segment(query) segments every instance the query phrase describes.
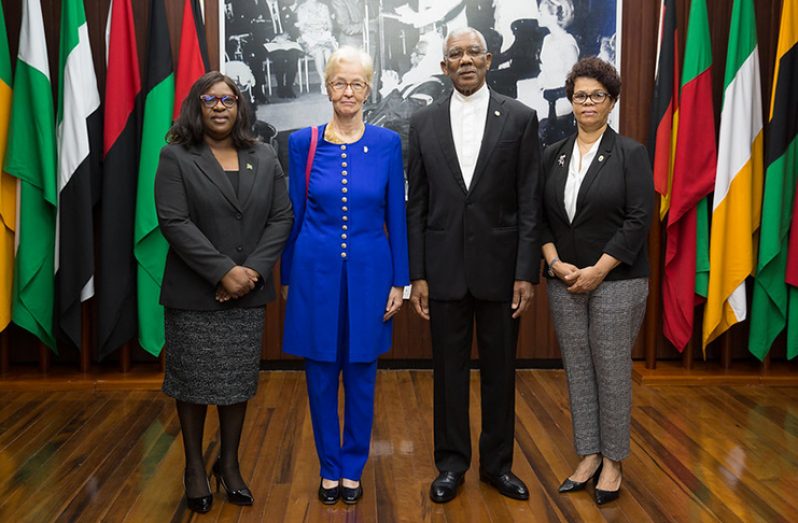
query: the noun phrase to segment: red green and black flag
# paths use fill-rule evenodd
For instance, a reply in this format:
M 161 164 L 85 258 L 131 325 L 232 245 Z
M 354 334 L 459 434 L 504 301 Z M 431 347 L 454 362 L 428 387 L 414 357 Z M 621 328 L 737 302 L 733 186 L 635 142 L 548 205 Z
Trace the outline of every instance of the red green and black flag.
M 695 305 L 701 301 L 697 296 L 706 296 L 706 281 L 705 274 L 708 269 L 708 205 L 705 198 L 713 191 L 717 159 L 712 88 L 712 60 L 708 13 L 705 0 L 692 0 L 690 9 L 680 96 L 680 113 L 675 154 L 671 201 L 667 224 L 667 235 L 663 287 L 663 331 L 665 336 L 679 351 L 683 350 L 692 337 Z
M 661 0 L 655 80 L 655 85 L 652 106 L 651 127 L 649 137 L 649 148 L 653 169 L 655 190 L 661 195 L 660 206 L 660 219 L 664 219 L 670 205 L 674 157 L 679 114 L 680 63 L 678 53 L 678 36 L 675 0 Z
M 173 119 L 177 119 L 183 102 L 194 82 L 209 70 L 209 64 L 204 24 L 198 0 L 184 0 L 183 17 L 176 75 L 175 76 L 175 98 Z
M 168 247 L 167 243 L 159 229 L 154 199 L 154 182 L 161 148 L 166 144 L 165 137 L 172 123 L 175 89 L 175 79 L 171 56 L 171 48 L 164 4 L 164 0 L 150 0 L 149 46 L 144 95 L 144 107 L 134 233 L 134 251 L 137 262 L 137 299 L 139 323 L 139 344 L 152 355 L 158 355 L 164 344 L 164 325 L 163 308 L 159 302 L 160 291 Z
M 105 90 L 104 137 L 104 155 L 100 233 L 100 244 L 97 298 L 98 302 L 98 357 L 102 359 L 125 343 L 135 339 L 137 331 L 136 287 L 136 262 L 133 250 L 136 195 L 139 159 L 141 81 L 135 29 L 131 0 L 112 0 L 107 27 L 107 77 Z

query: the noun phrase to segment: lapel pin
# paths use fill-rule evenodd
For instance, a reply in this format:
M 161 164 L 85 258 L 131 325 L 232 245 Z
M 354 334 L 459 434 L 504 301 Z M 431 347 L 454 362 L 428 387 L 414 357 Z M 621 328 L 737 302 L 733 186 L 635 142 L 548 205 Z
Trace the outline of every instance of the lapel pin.
M 564 166 L 566 156 L 567 155 L 563 154 L 558 158 L 558 165 L 560 166 Z
M 364 153 L 368 153 L 368 148 L 369 147 L 365 146 L 363 148 Z
M 253 167 L 251 163 L 247 163 L 246 166 L 247 170 L 253 170 Z
M 599 155 L 598 160 L 599 162 L 603 162 L 604 161 L 604 157 L 603 155 Z
M 494 113 L 495 116 L 497 117 L 501 116 L 501 112 L 497 110 Z

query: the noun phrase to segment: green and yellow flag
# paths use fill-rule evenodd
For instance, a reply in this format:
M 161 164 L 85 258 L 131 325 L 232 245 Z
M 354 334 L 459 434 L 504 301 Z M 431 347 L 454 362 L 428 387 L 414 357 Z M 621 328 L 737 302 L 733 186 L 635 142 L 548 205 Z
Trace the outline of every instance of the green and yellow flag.
M 0 170 L 0 331 L 6 328 L 11 321 L 12 309 L 12 294 L 14 263 L 14 249 L 16 218 L 16 180 Z M 5 157 L 12 98 L 12 76 L 11 65 L 5 21 L 2 5 L 0 5 L 0 166 Z

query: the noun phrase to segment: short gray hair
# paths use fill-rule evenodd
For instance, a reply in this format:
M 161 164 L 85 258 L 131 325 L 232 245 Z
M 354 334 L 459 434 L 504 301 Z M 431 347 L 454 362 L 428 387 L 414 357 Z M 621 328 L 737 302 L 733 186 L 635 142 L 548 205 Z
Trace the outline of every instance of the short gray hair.
M 442 49 L 444 58 L 447 56 L 449 41 L 453 38 L 468 34 L 472 34 L 476 36 L 480 42 L 483 50 L 487 51 L 487 43 L 485 38 L 481 32 L 474 28 L 470 27 L 464 27 L 453 30 L 449 33 L 443 43 Z
M 373 80 L 373 62 L 371 56 L 361 49 L 350 46 L 342 46 L 332 53 L 326 64 L 324 74 L 324 79 L 325 83 L 329 82 L 332 77 L 337 71 L 341 63 L 345 62 L 358 64 L 362 69 L 367 84 L 371 85 Z

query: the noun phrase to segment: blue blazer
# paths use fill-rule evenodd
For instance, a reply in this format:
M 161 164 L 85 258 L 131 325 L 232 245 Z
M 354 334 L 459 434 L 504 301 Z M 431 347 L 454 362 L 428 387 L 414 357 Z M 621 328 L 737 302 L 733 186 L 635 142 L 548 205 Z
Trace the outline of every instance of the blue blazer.
M 323 140 L 324 126 L 320 129 L 318 146 L 312 168 L 306 201 L 305 171 L 311 136 L 310 127 L 296 132 L 289 137 L 289 193 L 296 217 L 281 263 L 281 282 L 290 286 L 287 304 L 283 344 L 283 350 L 288 353 L 321 361 L 336 361 L 341 295 L 341 274 L 346 264 L 348 286 L 349 356 L 352 362 L 371 362 L 391 347 L 391 321 L 382 322 L 390 287 L 408 285 L 409 277 L 405 212 L 405 188 L 400 137 L 397 133 L 367 124 L 363 137 L 357 142 L 347 145 L 332 144 Z

